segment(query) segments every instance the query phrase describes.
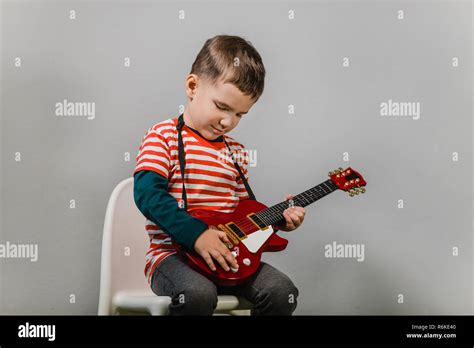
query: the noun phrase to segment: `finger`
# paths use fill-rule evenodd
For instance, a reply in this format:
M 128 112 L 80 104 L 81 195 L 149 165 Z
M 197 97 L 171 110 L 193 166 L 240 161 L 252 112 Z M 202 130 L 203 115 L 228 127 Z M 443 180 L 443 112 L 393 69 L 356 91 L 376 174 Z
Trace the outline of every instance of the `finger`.
M 299 209 L 298 210 L 296 206 L 294 209 L 290 211 L 290 213 L 299 217 L 302 218 L 304 215 L 305 214 L 303 210 Z
M 238 268 L 238 264 L 236 259 L 233 255 L 229 250 L 228 248 L 223 245 L 223 247 L 221 253 L 229 265 L 231 265 L 232 268 Z
M 216 268 L 209 253 L 207 252 L 203 255 L 201 255 L 209 267 L 212 271 L 216 271 Z
M 299 216 L 296 212 L 292 212 L 291 214 L 290 212 L 290 217 L 295 225 L 299 225 L 301 221 L 301 216 Z
M 230 241 L 227 236 L 225 232 L 221 232 L 219 233 L 219 237 L 223 242 L 227 243 L 230 243 Z
M 216 260 L 225 271 L 229 271 L 230 269 L 226 261 L 220 252 L 216 251 L 217 250 L 213 250 L 210 252 L 212 257 Z
M 233 244 L 225 233 L 223 234 L 225 235 L 220 235 L 219 237 L 226 249 L 226 250 L 230 250 L 234 246 Z
M 293 213 L 297 214 L 299 216 L 304 216 L 305 212 L 305 209 L 301 207 L 297 206 L 293 206 L 295 207 L 290 207 L 286 209 L 290 214 Z
M 293 199 L 295 197 L 291 194 L 287 194 L 286 199 L 287 200 Z
M 299 227 L 302 223 L 302 220 L 300 218 L 296 218 L 296 219 L 297 220 L 293 219 L 293 223 L 295 227 Z
M 288 212 L 284 212 L 285 220 L 286 220 L 287 228 L 292 229 L 296 228 L 292 219 Z
M 288 214 L 291 220 L 291 223 L 296 227 L 300 225 L 301 223 L 301 217 L 295 212 L 293 211 Z

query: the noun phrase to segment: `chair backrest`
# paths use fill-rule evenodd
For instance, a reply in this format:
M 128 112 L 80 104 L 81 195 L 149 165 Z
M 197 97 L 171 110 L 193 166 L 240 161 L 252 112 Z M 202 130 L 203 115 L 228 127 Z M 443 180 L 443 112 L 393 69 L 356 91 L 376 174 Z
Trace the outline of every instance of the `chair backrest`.
M 106 212 L 103 233 L 101 263 L 100 292 L 98 315 L 111 315 L 111 302 L 115 292 L 127 290 L 153 294 L 144 275 L 145 255 L 150 243 L 145 228 L 146 219 L 138 209 L 135 204 L 133 196 L 133 176 L 120 182 L 113 191 L 109 200 Z

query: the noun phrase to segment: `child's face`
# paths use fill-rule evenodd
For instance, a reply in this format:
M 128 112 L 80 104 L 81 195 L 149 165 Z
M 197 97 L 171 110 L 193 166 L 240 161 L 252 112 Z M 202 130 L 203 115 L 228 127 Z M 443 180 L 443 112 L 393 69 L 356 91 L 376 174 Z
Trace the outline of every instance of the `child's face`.
M 229 132 L 237 126 L 241 119 L 242 115 L 246 114 L 256 101 L 249 96 L 245 95 L 234 85 L 230 83 L 224 83 L 219 79 L 214 86 L 208 81 L 201 78 L 194 74 L 190 74 L 186 80 L 186 92 L 189 98 L 189 102 L 184 111 L 184 122 L 190 127 L 197 130 L 201 135 L 210 140 L 213 140 L 224 134 Z

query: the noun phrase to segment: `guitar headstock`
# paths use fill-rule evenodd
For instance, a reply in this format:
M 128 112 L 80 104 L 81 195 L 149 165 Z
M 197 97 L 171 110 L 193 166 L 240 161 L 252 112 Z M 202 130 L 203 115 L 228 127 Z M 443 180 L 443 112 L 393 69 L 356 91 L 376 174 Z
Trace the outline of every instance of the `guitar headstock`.
M 344 170 L 340 167 L 333 171 L 328 174 L 333 183 L 340 189 L 344 191 L 349 192 L 349 196 L 353 197 L 355 195 L 366 193 L 366 189 L 363 187 L 367 184 L 363 177 L 356 171 L 349 167 Z

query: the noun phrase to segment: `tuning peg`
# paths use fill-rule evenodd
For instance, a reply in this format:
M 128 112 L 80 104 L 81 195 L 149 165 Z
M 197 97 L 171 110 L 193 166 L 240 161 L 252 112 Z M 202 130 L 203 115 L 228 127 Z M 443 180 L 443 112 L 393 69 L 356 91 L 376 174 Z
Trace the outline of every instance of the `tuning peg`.
M 365 193 L 366 191 L 366 189 L 365 188 L 361 188 L 361 193 Z
M 343 169 L 342 167 L 341 167 L 338 168 L 342 173 Z
M 364 193 L 359 189 L 361 188 L 355 187 L 357 188 L 353 188 L 348 191 L 350 196 L 352 197 L 356 195 L 358 195 L 362 193 Z
M 333 174 L 333 172 L 331 170 L 328 174 L 328 176 L 332 176 Z

